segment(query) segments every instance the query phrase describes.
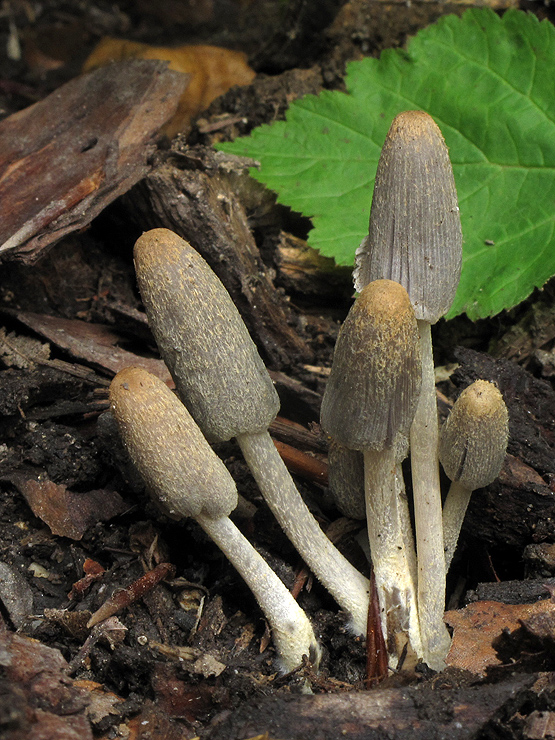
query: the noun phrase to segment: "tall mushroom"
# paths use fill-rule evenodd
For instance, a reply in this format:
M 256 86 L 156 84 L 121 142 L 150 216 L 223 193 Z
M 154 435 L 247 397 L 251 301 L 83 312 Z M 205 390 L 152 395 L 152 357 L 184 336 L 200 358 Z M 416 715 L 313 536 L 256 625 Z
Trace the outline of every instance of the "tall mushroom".
M 451 641 L 443 620 L 445 601 L 445 582 L 441 498 L 437 453 L 438 445 L 438 426 L 431 333 L 431 325 L 447 312 L 454 298 L 459 280 L 462 250 L 462 237 L 455 185 L 447 148 L 438 127 L 429 115 L 420 111 L 406 111 L 395 118 L 386 137 L 378 165 L 370 216 L 369 233 L 356 253 L 355 288 L 360 291 L 369 281 L 386 278 L 399 282 L 406 288 L 418 319 L 422 359 L 422 386 L 420 398 L 410 434 L 411 461 L 415 518 L 418 571 L 418 604 L 425 662 L 433 669 L 442 670 Z
M 407 504 L 398 481 L 398 467 L 406 453 L 406 440 L 415 412 L 421 381 L 421 367 L 416 319 L 406 289 L 391 280 L 377 280 L 364 287 L 350 311 L 339 333 L 331 371 L 322 402 L 321 423 L 324 430 L 346 447 L 364 452 L 364 478 L 368 534 L 385 640 L 391 667 L 396 668 L 405 654 L 413 664 L 422 656 L 414 573 L 414 547 Z
M 247 583 L 270 624 L 282 669 L 288 672 L 299 666 L 305 654 L 317 667 L 320 657 L 320 650 L 309 620 L 282 582 L 227 516 L 237 504 L 237 491 L 233 480 L 227 469 L 211 448 L 185 407 L 161 380 L 141 368 L 126 368 L 116 375 L 110 386 L 110 409 L 116 420 L 124 445 L 151 493 L 170 513 L 194 518 L 224 553 Z
M 350 615 L 354 632 L 365 635 L 369 598 L 369 582 L 344 558 L 325 535 L 303 501 L 267 431 L 278 410 L 279 401 L 271 380 L 240 316 L 224 286 L 202 258 L 188 243 L 169 230 L 155 229 L 142 235 L 135 245 L 135 265 L 140 290 L 151 328 L 161 353 L 175 381 L 180 397 L 209 441 L 236 439 L 263 495 L 278 522 L 318 579 Z
M 499 474 L 505 459 L 508 440 L 508 412 L 501 393 L 493 383 L 483 380 L 477 380 L 461 392 L 440 432 L 439 459 L 447 475 L 452 482 L 443 509 L 445 567 L 448 572 L 472 492 L 493 482 Z

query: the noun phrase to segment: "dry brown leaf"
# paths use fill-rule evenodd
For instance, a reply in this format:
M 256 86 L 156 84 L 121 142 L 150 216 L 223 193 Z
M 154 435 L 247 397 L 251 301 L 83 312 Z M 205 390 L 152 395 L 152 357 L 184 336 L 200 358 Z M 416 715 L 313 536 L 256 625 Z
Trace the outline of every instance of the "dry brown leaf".
M 555 604 L 549 599 L 529 604 L 520 604 L 514 605 L 491 601 L 481 601 L 473 603 L 463 609 L 446 612 L 445 620 L 454 630 L 452 645 L 447 658 L 447 665 L 466 670 L 479 675 L 485 675 L 487 667 L 501 665 L 501 663 L 492 644 L 493 640 L 506 631 L 512 632 L 521 626 L 521 620 L 526 620 L 535 615 L 555 611 Z
M 87 716 L 93 724 L 97 724 L 107 717 L 120 714 L 118 706 L 124 702 L 122 698 L 112 692 L 108 691 L 103 685 L 93 681 L 87 680 L 76 680 L 72 683 L 75 687 L 87 690 L 89 702 L 85 710 Z
M 102 490 L 95 490 L 84 493 L 74 493 L 62 485 L 58 485 L 48 480 L 39 480 L 27 479 L 20 475 L 14 475 L 12 481 L 23 495 L 34 514 L 49 526 L 53 534 L 67 537 L 76 540 L 80 540 L 88 527 L 99 521 L 107 521 L 114 516 L 123 512 L 128 507 L 116 491 Z
M 255 73 L 247 63 L 247 58 L 244 53 L 207 45 L 186 45 L 173 48 L 151 46 L 143 43 L 107 37 L 99 42 L 84 64 L 84 72 L 112 62 L 135 58 L 168 61 L 170 70 L 192 74 L 192 79 L 181 97 L 176 114 L 163 129 L 166 134 L 171 137 L 188 127 L 192 119 L 209 106 L 211 102 L 234 86 L 249 85 L 255 77 Z

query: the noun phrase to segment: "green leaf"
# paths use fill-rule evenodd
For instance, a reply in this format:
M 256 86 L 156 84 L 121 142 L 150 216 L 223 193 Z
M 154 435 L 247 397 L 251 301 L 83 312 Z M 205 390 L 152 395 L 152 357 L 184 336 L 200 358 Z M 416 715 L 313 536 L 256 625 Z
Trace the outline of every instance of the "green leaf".
M 393 117 L 402 110 L 421 109 L 432 115 L 442 131 L 450 150 L 459 197 L 464 241 L 463 273 L 450 317 L 464 311 L 472 318 L 485 317 L 517 304 L 555 273 L 555 28 L 547 21 L 539 22 L 535 16 L 516 10 L 508 10 L 501 19 L 490 9 L 471 9 L 461 17 L 447 16 L 417 34 L 409 43 L 407 50 L 387 50 L 379 58 L 349 63 L 346 80 L 347 93 L 328 91 L 293 102 L 284 121 L 256 128 L 250 136 L 219 146 L 223 150 L 257 159 L 261 166 L 251 174 L 279 194 L 279 200 L 313 219 L 309 244 L 342 264 L 353 264 L 355 250 L 366 233 L 373 183 L 380 150 Z

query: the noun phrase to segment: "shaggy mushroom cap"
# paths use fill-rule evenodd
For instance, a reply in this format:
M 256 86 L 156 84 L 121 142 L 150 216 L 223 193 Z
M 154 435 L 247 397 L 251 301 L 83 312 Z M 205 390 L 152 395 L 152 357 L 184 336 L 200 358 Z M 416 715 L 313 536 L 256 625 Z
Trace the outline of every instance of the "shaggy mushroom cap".
M 133 367 L 119 371 L 110 385 L 110 409 L 117 422 L 121 437 L 130 456 L 149 489 L 170 513 L 195 518 L 202 515 L 212 518 L 227 516 L 237 506 L 237 492 L 235 484 L 226 467 L 213 451 L 187 410 L 179 400 L 162 381 L 141 368 Z
M 244 433 L 255 433 L 267 429 L 279 410 L 279 399 L 258 351 L 226 289 L 202 257 L 185 241 L 170 230 L 160 228 L 146 232 L 136 241 L 134 253 L 137 278 L 149 323 L 162 356 L 174 379 L 179 395 L 209 441 L 225 441 Z
M 490 484 L 497 478 L 505 460 L 508 438 L 508 413 L 502 395 L 493 383 L 483 380 L 478 380 L 463 390 L 441 430 L 439 450 L 440 461 L 449 479 L 472 491 Z
M 364 287 L 348 315 L 339 333 L 331 371 L 322 403 L 321 418 L 322 427 L 337 441 L 352 450 L 379 449 L 391 445 L 398 434 L 408 436 L 417 403 L 421 380 L 421 368 L 417 322 L 406 290 L 399 284 L 390 280 L 377 280 Z
M 378 165 L 370 214 L 369 232 L 357 252 L 357 267 L 354 274 L 356 291 L 360 291 L 367 283 L 382 278 L 388 278 L 402 284 L 408 292 L 417 318 L 433 323 L 446 313 L 452 303 L 459 281 L 462 251 L 462 237 L 454 178 L 447 148 L 440 130 L 431 117 L 422 111 L 407 111 L 398 115 L 392 123 L 384 144 Z

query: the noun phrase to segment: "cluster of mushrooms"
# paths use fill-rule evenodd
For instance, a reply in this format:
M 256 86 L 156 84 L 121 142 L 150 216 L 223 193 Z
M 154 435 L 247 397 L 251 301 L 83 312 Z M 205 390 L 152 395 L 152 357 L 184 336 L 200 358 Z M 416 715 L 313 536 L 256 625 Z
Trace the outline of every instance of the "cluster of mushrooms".
M 497 477 L 505 457 L 508 434 L 507 410 L 498 389 L 488 381 L 477 381 L 463 391 L 439 432 L 430 327 L 449 309 L 458 284 L 461 259 L 461 228 L 453 175 L 445 143 L 435 122 L 425 113 L 410 110 L 395 117 L 385 142 L 377 171 L 368 235 L 358 251 L 355 284 L 358 296 L 340 332 L 322 406 L 321 425 L 330 437 L 330 485 L 340 510 L 347 515 L 367 519 L 368 537 L 389 666 L 394 670 L 424 661 L 433 670 L 443 669 L 451 641 L 443 620 L 446 577 L 472 490 L 487 485 Z M 270 625 L 281 670 L 290 671 L 301 665 L 305 655 L 317 669 L 322 654 L 311 623 L 282 582 L 228 517 L 237 504 L 237 490 L 231 475 L 208 443 L 236 439 L 264 498 L 289 539 L 322 584 L 349 615 L 353 634 L 366 636 L 371 583 L 330 542 L 306 506 L 269 435 L 268 428 L 279 408 L 277 393 L 230 295 L 202 257 L 185 241 L 167 229 L 154 229 L 141 236 L 135 246 L 135 265 L 139 287 L 153 334 L 176 385 L 177 396 L 161 381 L 140 368 L 125 368 L 112 380 L 109 402 L 125 446 L 153 496 L 173 515 L 194 518 L 231 561 L 251 589 Z M 410 449 L 414 531 L 401 466 Z M 439 460 L 452 484 L 442 507 Z

